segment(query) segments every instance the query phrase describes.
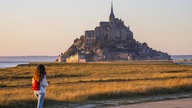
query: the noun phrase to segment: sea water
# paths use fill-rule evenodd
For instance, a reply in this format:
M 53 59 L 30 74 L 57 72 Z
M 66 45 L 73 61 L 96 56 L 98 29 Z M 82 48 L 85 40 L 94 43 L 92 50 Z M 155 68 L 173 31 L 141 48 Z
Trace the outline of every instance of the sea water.
M 173 55 L 170 57 L 174 60 L 192 60 L 192 55 Z
M 172 58 L 174 63 L 179 64 L 188 65 L 192 65 L 192 55 L 174 55 L 170 57 Z
M 19 64 L 27 64 L 31 62 L 54 62 L 57 58 L 57 56 L 0 56 L 0 68 L 14 67 L 18 65 Z M 192 55 L 173 55 L 170 57 L 174 60 L 192 60 Z M 192 64 L 192 62 L 188 62 L 188 64 Z
M 57 56 L 0 56 L 0 68 L 14 67 L 20 64 L 27 64 L 31 62 L 54 62 L 57 58 Z

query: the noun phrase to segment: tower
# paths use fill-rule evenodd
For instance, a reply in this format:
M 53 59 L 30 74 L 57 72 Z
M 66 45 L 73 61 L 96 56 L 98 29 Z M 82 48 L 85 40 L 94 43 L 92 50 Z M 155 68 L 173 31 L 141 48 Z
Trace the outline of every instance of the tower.
M 111 2 L 111 12 L 109 18 L 109 22 L 114 22 L 115 20 L 115 16 L 113 12 L 113 2 Z

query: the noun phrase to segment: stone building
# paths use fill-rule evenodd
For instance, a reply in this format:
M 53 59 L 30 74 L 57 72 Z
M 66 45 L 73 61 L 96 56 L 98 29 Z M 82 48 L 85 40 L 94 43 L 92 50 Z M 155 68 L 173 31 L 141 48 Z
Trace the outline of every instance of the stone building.
M 95 38 L 94 33 L 95 35 L 95 31 L 93 30 L 88 30 L 90 31 L 85 31 L 85 38 L 86 36 L 85 41 L 85 50 L 88 50 L 93 48 L 94 46 Z
M 98 27 L 97 27 L 93 30 L 85 31 L 85 49 L 88 50 L 92 50 L 92 47 L 95 42 L 95 41 L 103 43 L 103 42 L 115 40 L 117 41 L 120 40 L 132 40 L 133 38 L 133 34 L 129 27 L 127 27 L 125 26 L 123 21 L 121 19 L 115 18 L 115 16 L 113 12 L 113 4 L 111 4 L 111 12 L 109 17 L 109 21 L 107 22 L 100 22 Z
M 66 62 L 71 63 L 82 63 L 86 62 L 85 56 L 83 55 L 79 55 L 81 54 L 77 53 L 74 55 L 69 56 L 71 57 L 66 58 Z

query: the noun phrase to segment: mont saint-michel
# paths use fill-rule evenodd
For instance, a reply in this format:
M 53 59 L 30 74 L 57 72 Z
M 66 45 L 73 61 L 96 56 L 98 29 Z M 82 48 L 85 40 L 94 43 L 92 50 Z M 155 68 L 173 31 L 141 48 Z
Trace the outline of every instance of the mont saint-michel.
M 96 29 L 92 30 L 86 30 L 84 34 L 85 35 L 80 36 L 80 38 L 75 39 L 73 44 L 71 45 L 69 49 L 60 55 L 59 56 L 57 60 L 59 62 L 84 62 L 103 61 L 124 60 L 167 60 L 171 58 L 169 54 L 159 51 L 158 51 L 148 46 L 146 42 L 142 43 L 134 39 L 134 33 L 131 31 L 130 26 L 125 25 L 123 20 L 115 17 L 115 15 L 113 9 L 113 4 L 111 4 L 111 11 L 109 17 L 109 21 L 103 21 L 98 24 L 100 25 L 94 28 Z

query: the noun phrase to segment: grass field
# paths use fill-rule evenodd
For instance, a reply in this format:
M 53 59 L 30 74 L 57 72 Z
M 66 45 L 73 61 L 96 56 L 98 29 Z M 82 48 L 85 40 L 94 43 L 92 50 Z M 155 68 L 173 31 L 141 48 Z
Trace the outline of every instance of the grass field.
M 139 61 L 135 62 L 123 62 L 101 63 L 45 63 L 47 71 L 47 79 L 51 84 L 47 87 L 45 106 L 55 105 L 61 103 L 67 103 L 81 101 L 85 102 L 91 100 L 115 99 L 128 98 L 135 98 L 145 96 L 153 96 L 167 94 L 192 92 L 192 66 L 188 65 L 182 65 L 174 64 L 170 62 L 166 61 L 146 61 L 144 62 Z M 12 68 L 0 69 L 0 107 L 5 108 L 23 108 L 21 107 L 34 108 L 36 105 L 36 99 L 32 91 L 31 86 L 31 82 L 32 74 L 35 69 L 37 64 L 33 63 L 34 64 L 20 66 Z

